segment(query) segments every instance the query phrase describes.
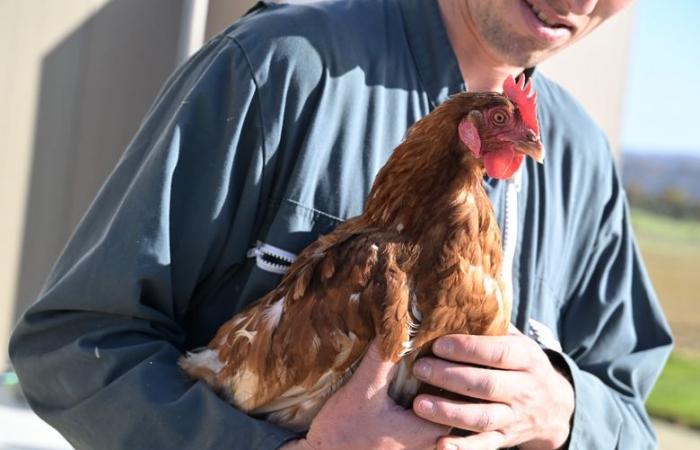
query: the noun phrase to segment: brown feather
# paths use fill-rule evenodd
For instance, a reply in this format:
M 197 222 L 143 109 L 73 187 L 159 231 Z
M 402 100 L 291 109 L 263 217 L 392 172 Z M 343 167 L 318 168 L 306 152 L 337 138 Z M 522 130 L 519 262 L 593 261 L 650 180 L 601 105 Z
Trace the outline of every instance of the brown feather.
M 456 130 L 458 122 L 472 110 L 501 105 L 513 108 L 509 101 L 497 93 L 456 95 L 413 126 L 377 176 L 363 214 L 344 223 L 303 250 L 277 288 L 223 324 L 205 351 L 184 357 L 180 363 L 191 377 L 203 379 L 241 410 L 293 429 L 305 429 L 328 397 L 349 378 L 375 335 L 380 337 L 382 355 L 386 360 L 401 361 L 401 368 L 390 392 L 401 404 L 408 405 L 421 384 L 410 375 L 415 358 L 430 352 L 430 344 L 437 338 L 448 333 L 505 334 L 510 318 L 510 300 L 500 275 L 502 260 L 500 235 L 490 203 L 482 187 L 483 165 L 459 141 Z M 208 359 L 214 354 L 219 361 Z

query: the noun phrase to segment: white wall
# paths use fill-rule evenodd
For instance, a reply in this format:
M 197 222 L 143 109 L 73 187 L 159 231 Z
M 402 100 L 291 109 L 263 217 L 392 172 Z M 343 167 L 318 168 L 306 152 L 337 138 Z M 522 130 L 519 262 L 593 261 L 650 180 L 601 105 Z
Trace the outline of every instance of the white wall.
M 0 135 L 4 144 L 0 155 L 0 209 L 5 217 L 0 226 L 0 371 L 6 358 L 7 337 L 18 313 L 35 299 L 49 270 L 75 226 L 125 148 L 161 85 L 175 66 L 182 0 L 74 0 L 68 1 L 6 0 L 0 2 L 0 107 Z
M 539 67 L 543 72 L 564 86 L 580 100 L 594 119 L 606 132 L 610 139 L 613 152 L 619 155 L 619 144 L 622 110 L 630 49 L 635 14 L 634 7 L 630 7 L 603 24 L 590 35 L 560 53 Z
M 4 218 L 0 223 L 0 368 L 2 371 L 8 333 L 13 321 L 14 301 L 16 294 L 25 221 L 25 208 L 29 190 L 35 122 L 43 57 L 59 42 L 68 35 L 95 11 L 105 4 L 107 0 L 90 0 L 63 2 L 47 2 L 26 0 L 0 1 L 0 95 L 3 100 L 0 109 L 0 134 L 2 141 L 0 152 L 0 209 Z

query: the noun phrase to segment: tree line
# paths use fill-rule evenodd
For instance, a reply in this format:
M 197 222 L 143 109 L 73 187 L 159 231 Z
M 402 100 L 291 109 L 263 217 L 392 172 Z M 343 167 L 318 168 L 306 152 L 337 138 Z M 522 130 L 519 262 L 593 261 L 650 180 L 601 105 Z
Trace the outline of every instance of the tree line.
M 627 194 L 628 200 L 631 206 L 641 208 L 677 219 L 691 219 L 700 220 L 700 201 L 691 199 L 684 191 L 676 187 L 669 187 L 657 195 L 649 194 L 637 184 L 632 183 L 625 187 Z

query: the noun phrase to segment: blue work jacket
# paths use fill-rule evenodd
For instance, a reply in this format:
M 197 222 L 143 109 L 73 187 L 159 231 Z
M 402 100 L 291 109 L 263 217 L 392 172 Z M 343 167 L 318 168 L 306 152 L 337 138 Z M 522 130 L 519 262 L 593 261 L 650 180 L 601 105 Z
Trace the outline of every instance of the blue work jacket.
M 270 269 L 285 262 L 263 254 L 270 247 L 294 254 L 342 221 L 360 213 L 375 175 L 412 124 L 465 86 L 434 0 L 341 0 L 308 5 L 269 5 L 252 12 L 206 45 L 171 76 L 54 267 L 37 302 L 24 314 L 11 339 L 11 357 L 31 407 L 79 449 L 275 449 L 295 434 L 247 416 L 219 398 L 205 384 L 189 382 L 175 362 L 185 350 L 206 344 L 225 320 L 280 282 L 280 271 Z M 569 371 L 577 398 L 569 448 L 585 450 L 612 448 L 653 448 L 655 437 L 643 404 L 670 351 L 671 336 L 634 243 L 625 196 L 605 137 L 574 98 L 536 71 L 532 76 L 538 96 L 538 114 L 547 157 L 543 166 L 526 160 L 516 198 L 518 207 L 513 275 L 514 292 L 513 323 L 551 348 L 548 353 Z M 504 223 L 508 182 L 484 181 L 500 224 Z

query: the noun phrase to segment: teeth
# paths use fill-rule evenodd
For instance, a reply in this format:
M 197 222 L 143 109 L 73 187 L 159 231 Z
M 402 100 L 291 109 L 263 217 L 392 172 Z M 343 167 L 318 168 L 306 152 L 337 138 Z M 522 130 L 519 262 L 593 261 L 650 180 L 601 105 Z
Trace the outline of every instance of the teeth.
M 557 24 L 546 16 L 542 11 L 538 10 L 535 6 L 530 4 L 531 8 L 538 18 L 548 26 L 553 27 L 557 25 Z
M 537 12 L 537 17 L 544 22 L 547 23 L 549 22 L 548 18 L 541 12 L 539 12 L 538 14 Z

